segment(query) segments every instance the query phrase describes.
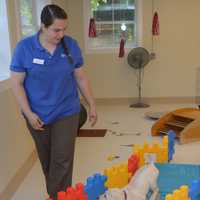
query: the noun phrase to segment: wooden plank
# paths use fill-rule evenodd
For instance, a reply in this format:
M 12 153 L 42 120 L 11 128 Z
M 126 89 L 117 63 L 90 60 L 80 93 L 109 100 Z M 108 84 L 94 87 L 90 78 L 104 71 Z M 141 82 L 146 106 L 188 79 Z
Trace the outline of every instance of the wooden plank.
M 164 124 L 176 127 L 182 128 L 182 129 L 186 127 L 189 123 L 178 121 L 169 121 Z
M 77 137 L 104 137 L 107 131 L 107 129 L 80 129 L 78 132 Z
M 176 137 L 179 137 L 180 141 L 180 143 L 187 143 L 196 141 L 200 141 L 200 110 L 195 108 L 181 108 L 183 109 L 178 109 L 174 111 L 170 112 L 159 119 L 152 127 L 152 136 L 156 135 L 165 134 L 168 130 L 172 130 L 176 132 Z

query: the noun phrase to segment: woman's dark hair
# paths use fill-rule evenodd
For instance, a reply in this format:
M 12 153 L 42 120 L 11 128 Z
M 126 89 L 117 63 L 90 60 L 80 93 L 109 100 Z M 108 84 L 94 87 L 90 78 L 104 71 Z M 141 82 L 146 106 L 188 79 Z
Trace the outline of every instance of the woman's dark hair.
M 40 16 L 41 22 L 42 23 L 43 23 L 46 28 L 53 24 L 54 20 L 57 19 L 67 19 L 67 14 L 63 9 L 58 6 L 54 4 L 50 4 L 46 6 L 45 6 L 42 11 L 41 14 L 41 18 Z

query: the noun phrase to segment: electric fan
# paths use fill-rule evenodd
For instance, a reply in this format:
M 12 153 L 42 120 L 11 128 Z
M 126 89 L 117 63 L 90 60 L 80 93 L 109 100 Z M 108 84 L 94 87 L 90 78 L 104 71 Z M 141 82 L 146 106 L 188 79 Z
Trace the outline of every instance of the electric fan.
M 133 49 L 129 52 L 127 60 L 129 65 L 136 70 L 137 78 L 138 96 L 138 102 L 130 105 L 130 107 L 142 108 L 149 107 L 149 105 L 142 102 L 142 94 L 141 96 L 142 88 L 142 79 L 144 67 L 149 63 L 150 59 L 150 55 L 148 51 L 144 48 L 142 47 L 138 47 Z

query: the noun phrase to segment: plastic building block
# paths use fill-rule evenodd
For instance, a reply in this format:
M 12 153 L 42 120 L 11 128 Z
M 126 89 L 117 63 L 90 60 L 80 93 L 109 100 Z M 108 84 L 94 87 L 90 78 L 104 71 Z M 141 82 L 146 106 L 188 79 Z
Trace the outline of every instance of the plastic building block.
M 58 192 L 57 196 L 58 200 L 66 200 L 66 192 L 62 191 L 61 191 L 59 192 Z
M 78 197 L 76 191 L 73 187 L 68 187 L 66 193 L 66 198 L 64 199 L 60 199 L 63 200 L 78 200 Z
M 165 198 L 165 200 L 173 200 L 173 195 L 172 194 L 168 194 Z
M 77 192 L 78 200 L 88 200 L 88 196 L 87 195 L 84 191 L 84 185 L 82 183 L 78 183 L 77 185 L 76 183 L 76 188 Z
M 175 152 L 175 139 L 176 133 L 174 131 L 170 130 L 169 132 L 168 130 L 168 142 L 169 140 L 168 145 L 168 161 L 171 161 L 173 159 L 173 155 Z
M 133 154 L 128 160 L 128 172 L 132 174 L 130 175 L 134 175 L 134 174 L 138 168 L 139 166 L 139 156 L 135 154 Z
M 88 200 L 87 194 L 84 193 L 84 185 L 81 183 L 77 183 L 79 184 L 76 184 L 75 188 L 71 187 L 68 187 L 66 191 L 67 192 L 62 191 L 58 192 L 57 197 L 58 200 Z
M 136 144 L 135 144 L 133 148 L 133 152 L 139 157 L 139 167 L 143 166 L 146 163 L 153 161 L 159 163 L 164 163 L 168 162 L 168 157 L 169 153 L 168 151 L 169 141 L 168 136 L 164 136 L 163 138 L 162 145 L 160 145 L 156 143 L 154 143 L 151 145 L 146 142 L 145 142 L 143 146 Z M 172 143 L 170 143 L 170 147 L 172 150 Z M 171 139 L 170 142 L 172 141 Z
M 107 189 L 105 186 L 105 183 L 107 179 L 107 177 L 98 173 L 93 176 L 91 176 L 87 178 L 87 182 L 84 188 L 84 192 L 87 193 L 88 197 L 88 200 L 94 200 L 98 199 L 98 197 L 102 194 L 104 194 Z
M 187 185 L 184 185 L 182 186 L 178 189 L 172 192 L 174 193 L 171 194 L 167 194 L 165 198 L 165 200 L 190 200 L 190 198 L 188 194 L 189 194 L 189 189 Z
M 192 200 L 199 200 L 200 198 L 200 179 L 193 181 L 189 189 L 189 195 L 191 199 Z
M 139 167 L 144 165 L 145 164 L 144 157 L 144 153 L 143 149 L 140 145 L 136 144 L 135 144 L 133 148 L 134 149 L 133 152 L 135 154 L 139 157 Z
M 109 155 L 107 158 L 108 161 L 113 161 L 115 159 L 121 158 L 119 156 L 115 155 Z
M 104 171 L 104 175 L 108 178 L 105 184 L 107 188 L 121 188 L 128 184 L 129 178 L 131 177 L 131 173 L 128 172 L 128 164 L 120 164 L 122 165 L 117 165 L 110 168 L 105 169 Z

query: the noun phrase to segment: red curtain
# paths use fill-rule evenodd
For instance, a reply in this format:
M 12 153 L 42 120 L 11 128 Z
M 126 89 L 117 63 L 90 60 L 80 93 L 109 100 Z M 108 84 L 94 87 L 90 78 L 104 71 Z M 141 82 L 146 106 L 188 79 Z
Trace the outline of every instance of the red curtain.
M 158 14 L 159 13 L 155 12 L 153 17 L 152 28 L 152 34 L 155 35 L 159 35 L 160 34 L 159 25 L 159 21 Z
M 89 31 L 88 36 L 91 37 L 96 37 L 97 36 L 96 33 L 96 28 L 95 19 L 93 18 L 90 19 L 89 27 Z
M 125 39 L 123 38 L 121 38 L 119 50 L 119 54 L 118 57 L 124 57 L 125 52 L 124 48 L 125 44 Z

